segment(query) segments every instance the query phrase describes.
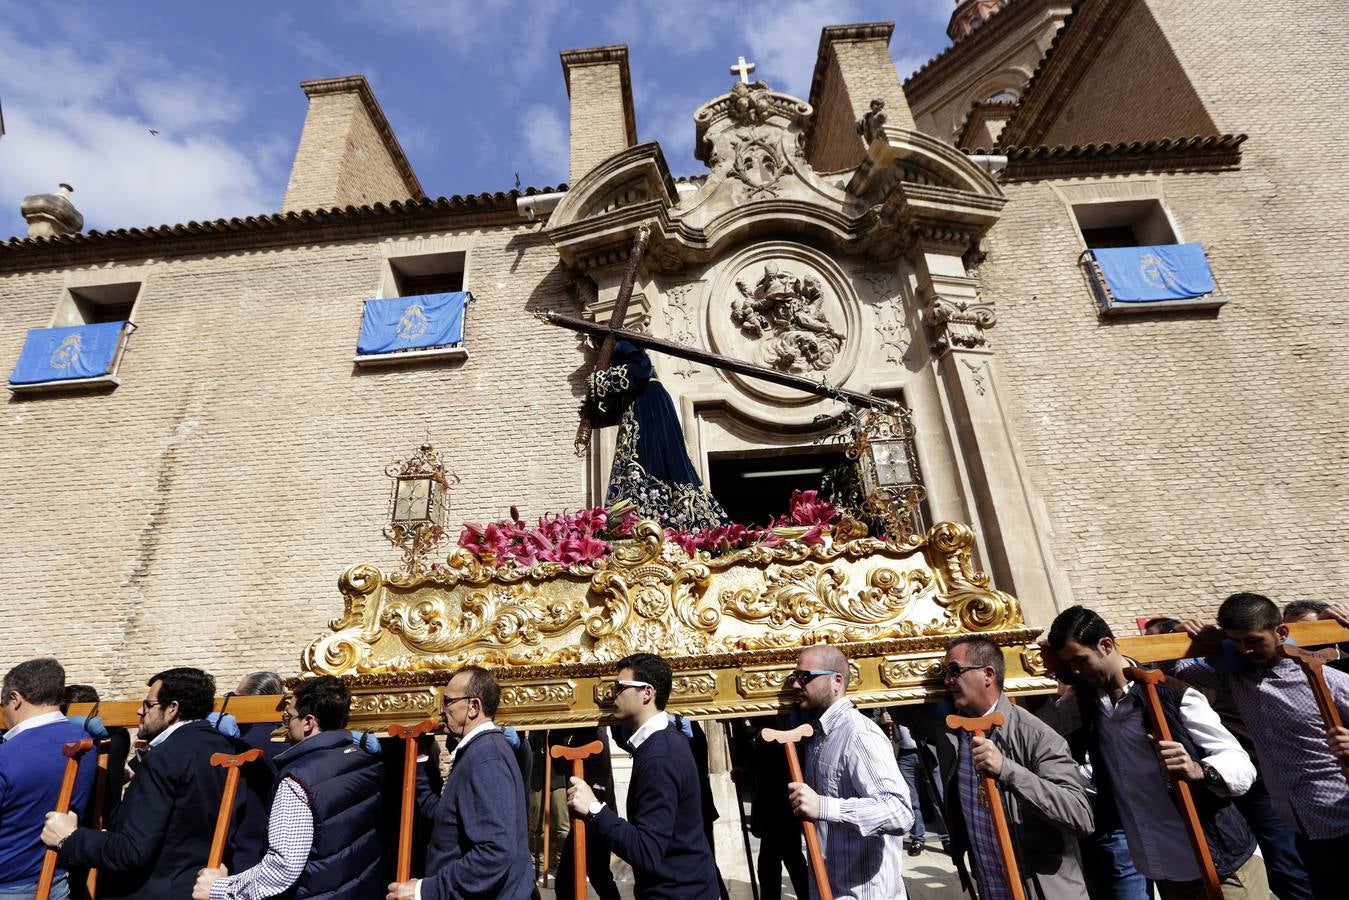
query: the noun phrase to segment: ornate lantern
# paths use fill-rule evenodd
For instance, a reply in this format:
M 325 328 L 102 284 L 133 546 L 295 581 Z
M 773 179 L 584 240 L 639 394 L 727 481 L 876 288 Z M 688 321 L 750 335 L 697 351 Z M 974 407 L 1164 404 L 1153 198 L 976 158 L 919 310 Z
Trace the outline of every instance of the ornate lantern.
M 425 556 L 445 538 L 450 486 L 460 479 L 446 469 L 442 460 L 429 443 L 423 443 L 415 455 L 405 460 L 395 460 L 386 467 L 385 472 L 393 481 L 390 505 L 390 522 L 383 534 L 403 553 L 404 571 L 407 576 L 416 576 L 426 572 Z
M 919 511 L 925 493 L 918 470 L 911 411 L 896 403 L 887 409 L 871 408 L 855 411 L 846 455 L 856 463 L 865 512 L 880 520 L 891 537 L 908 541 L 921 526 Z

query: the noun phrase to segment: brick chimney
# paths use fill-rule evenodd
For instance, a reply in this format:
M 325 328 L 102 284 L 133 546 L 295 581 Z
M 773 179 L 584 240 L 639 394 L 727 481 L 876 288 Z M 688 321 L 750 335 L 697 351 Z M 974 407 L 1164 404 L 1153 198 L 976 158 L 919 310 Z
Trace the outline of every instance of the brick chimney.
M 916 127 L 888 47 L 894 24 L 890 22 L 825 27 L 822 31 L 809 99 L 814 109 L 814 117 L 806 137 L 806 157 L 816 171 L 827 172 L 853 168 L 863 160 L 865 148 L 858 124 L 870 109 L 873 100 L 882 99 L 886 125 L 910 129 Z
M 69 185 L 62 182 L 55 193 L 31 195 L 24 198 L 21 204 L 21 213 L 28 224 L 28 237 L 47 237 L 81 232 L 84 222 L 82 215 L 68 198 L 74 189 Z
M 572 185 L 603 160 L 636 144 L 637 135 L 626 44 L 563 51 L 560 55 L 570 100 L 569 180 Z
M 395 200 L 422 199 L 425 195 L 365 78 L 358 75 L 302 82 L 301 87 L 309 99 L 309 106 L 282 207 L 283 212 L 366 205 Z

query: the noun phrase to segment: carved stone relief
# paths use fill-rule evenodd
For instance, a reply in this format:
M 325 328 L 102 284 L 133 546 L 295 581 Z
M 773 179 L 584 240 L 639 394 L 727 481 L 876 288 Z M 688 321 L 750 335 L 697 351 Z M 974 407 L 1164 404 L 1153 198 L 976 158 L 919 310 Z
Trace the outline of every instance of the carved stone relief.
M 820 276 L 805 269 L 799 277 L 775 261 L 764 263 L 762 272 L 751 287 L 744 279 L 737 279 L 734 284 L 740 296 L 731 302 L 730 317 L 743 334 L 756 341 L 755 352 L 756 361 L 770 367 L 793 373 L 827 370 L 832 366 L 843 344 L 844 335 L 830 323 L 824 310 L 824 297 Z
M 687 346 L 698 346 L 695 328 L 694 284 L 681 284 L 668 288 L 665 293 L 665 304 L 667 331 L 670 339 Z M 690 378 L 701 370 L 692 361 L 676 357 L 674 372 L 683 378 Z
M 861 304 L 851 280 L 829 256 L 807 246 L 786 242 L 764 242 L 750 247 L 722 262 L 709 275 L 706 329 L 713 351 L 781 371 L 842 384 L 850 377 L 861 352 Z M 726 376 L 749 392 L 777 402 L 809 402 L 800 391 L 730 374 Z
M 933 295 L 929 301 L 926 310 L 926 320 L 933 329 L 935 337 L 934 345 L 939 351 L 954 347 L 970 349 L 987 347 L 989 341 L 985 331 L 996 324 L 995 306 L 992 302 Z
M 875 309 L 875 330 L 878 344 L 877 349 L 885 352 L 884 362 L 894 365 L 902 365 L 907 362 L 912 343 L 912 334 L 905 313 L 902 296 L 897 287 L 897 272 L 893 270 L 868 272 L 864 277 L 876 296 Z

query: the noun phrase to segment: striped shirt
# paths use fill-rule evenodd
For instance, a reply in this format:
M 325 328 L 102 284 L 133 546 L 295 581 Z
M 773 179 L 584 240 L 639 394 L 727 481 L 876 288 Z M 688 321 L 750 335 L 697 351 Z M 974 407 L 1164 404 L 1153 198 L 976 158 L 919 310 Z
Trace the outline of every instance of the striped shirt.
M 1285 657 L 1264 671 L 1241 661 L 1217 657 L 1220 667 L 1237 671 L 1221 671 L 1203 660 L 1183 660 L 1176 665 L 1173 676 L 1194 685 L 1229 692 L 1253 740 L 1261 771 L 1278 814 L 1300 834 L 1315 840 L 1349 836 L 1349 784 L 1327 745 L 1322 718 L 1310 685 L 1297 663 Z M 1340 715 L 1349 720 L 1349 675 L 1327 667 L 1322 670 Z
M 821 797 L 817 830 L 834 898 L 862 900 L 901 900 L 906 894 L 902 878 L 903 836 L 915 822 L 907 787 L 899 770 L 891 743 L 878 726 L 843 697 L 821 715 L 815 736 L 805 745 L 804 778 Z M 811 899 L 818 900 L 819 894 L 812 879 Z
M 263 859 L 256 865 L 238 874 L 217 880 L 209 891 L 210 900 L 261 900 L 283 894 L 298 881 L 308 861 L 314 837 L 313 815 L 303 788 L 293 778 L 283 778 L 277 788 L 269 819 L 268 834 L 269 847 Z

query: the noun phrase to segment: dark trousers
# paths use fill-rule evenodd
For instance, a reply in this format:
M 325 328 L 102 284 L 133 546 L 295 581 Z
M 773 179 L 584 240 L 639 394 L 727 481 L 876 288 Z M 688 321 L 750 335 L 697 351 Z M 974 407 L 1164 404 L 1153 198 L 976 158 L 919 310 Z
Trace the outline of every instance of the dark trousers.
M 922 783 L 923 775 L 919 767 L 918 750 L 901 750 L 897 751 L 898 766 L 907 785 L 914 816 L 914 823 L 909 834 L 909 841 L 923 843 L 925 836 L 925 825 L 922 804 Z
M 1296 835 L 1296 845 L 1306 869 L 1316 900 L 1343 900 L 1346 889 L 1344 865 L 1349 858 L 1349 835 L 1326 839 L 1312 839 L 1300 833 Z
M 759 894 L 760 900 L 781 900 L 782 867 L 786 868 L 797 897 L 806 900 L 809 896 L 808 871 L 806 861 L 802 851 L 802 831 L 794 820 L 784 827 L 771 830 L 761 836 L 757 864 L 757 873 L 760 890 Z
M 620 895 L 612 873 L 611 846 L 608 840 L 590 829 L 586 832 L 586 875 L 601 900 L 620 900 Z M 557 900 L 577 900 L 573 897 L 574 865 L 574 849 L 575 829 L 568 833 L 555 874 L 555 893 Z
M 1313 900 L 1314 895 L 1309 877 L 1296 844 L 1296 832 L 1276 813 L 1263 778 L 1258 778 L 1247 793 L 1234 799 L 1234 804 L 1241 813 L 1256 836 L 1265 863 L 1270 890 L 1281 900 Z

